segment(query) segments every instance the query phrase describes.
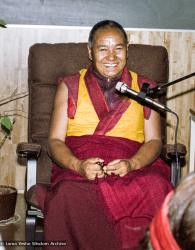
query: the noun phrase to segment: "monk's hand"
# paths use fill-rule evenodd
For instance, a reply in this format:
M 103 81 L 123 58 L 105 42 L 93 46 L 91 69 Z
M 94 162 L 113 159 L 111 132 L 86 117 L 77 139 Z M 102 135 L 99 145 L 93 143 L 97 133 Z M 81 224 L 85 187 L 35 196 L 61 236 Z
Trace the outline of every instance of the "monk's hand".
M 104 160 L 99 158 L 87 158 L 89 159 L 81 160 L 79 161 L 78 172 L 83 176 L 90 180 L 94 180 L 96 177 L 100 178 L 104 177 L 104 172 L 101 165 L 103 164 Z
M 131 165 L 130 160 L 126 159 L 118 159 L 114 160 L 110 162 L 105 166 L 104 167 L 104 171 L 109 175 L 113 174 L 118 175 L 121 177 L 125 176 L 129 171 L 133 170 Z

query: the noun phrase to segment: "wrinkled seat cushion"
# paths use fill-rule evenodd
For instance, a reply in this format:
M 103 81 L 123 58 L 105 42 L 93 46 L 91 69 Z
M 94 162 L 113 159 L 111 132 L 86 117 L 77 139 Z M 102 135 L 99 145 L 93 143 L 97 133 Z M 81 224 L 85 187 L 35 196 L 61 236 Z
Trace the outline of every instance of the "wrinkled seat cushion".
M 28 205 L 32 206 L 41 210 L 43 210 L 44 206 L 44 203 L 48 187 L 47 185 L 43 184 L 37 184 L 33 186 L 29 188 L 29 190 L 25 192 L 24 196 L 26 201 Z M 37 195 L 37 192 L 39 192 L 39 195 Z

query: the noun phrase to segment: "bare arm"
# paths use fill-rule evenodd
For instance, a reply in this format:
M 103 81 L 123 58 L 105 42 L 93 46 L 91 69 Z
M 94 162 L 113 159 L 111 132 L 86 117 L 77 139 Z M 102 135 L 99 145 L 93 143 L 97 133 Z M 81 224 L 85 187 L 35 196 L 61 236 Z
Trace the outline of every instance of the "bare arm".
M 145 141 L 144 143 L 133 157 L 129 159 L 118 159 L 111 162 L 106 166 L 108 174 L 114 173 L 123 176 L 129 171 L 141 168 L 147 165 L 148 165 L 156 159 L 159 155 L 161 151 L 162 145 L 161 137 L 160 116 L 158 113 L 152 110 L 151 114 L 149 119 L 144 121 L 144 125 Z
M 130 164 L 131 164 L 133 169 L 138 169 L 147 165 L 154 161 L 159 155 L 161 151 L 162 147 L 161 135 L 160 116 L 158 113 L 152 110 L 151 113 L 150 118 L 144 122 L 144 123 L 145 142 L 142 146 L 138 151 L 130 160 Z
M 65 168 L 69 168 L 73 170 L 78 172 L 89 179 L 95 179 L 96 176 L 103 177 L 104 175 L 100 167 L 96 162 L 103 162 L 103 160 L 97 157 L 84 160 L 79 160 L 66 145 L 64 142 L 67 130 L 68 118 L 67 112 L 68 94 L 68 90 L 65 84 L 61 83 L 57 88 L 57 90 L 54 102 L 54 107 L 51 119 L 49 137 L 48 143 L 49 145 L 49 150 L 51 155 L 54 160 L 60 167 Z
M 70 150 L 65 144 L 64 142 L 67 129 L 68 118 L 67 113 L 68 90 L 65 84 L 61 83 L 63 84 L 58 85 L 54 102 L 54 107 L 52 115 L 50 124 L 49 141 L 49 149 L 52 156 L 57 163 L 59 165 L 64 168 L 64 167 L 68 167 L 76 171 L 77 171 L 77 168 L 78 160 L 73 154 Z

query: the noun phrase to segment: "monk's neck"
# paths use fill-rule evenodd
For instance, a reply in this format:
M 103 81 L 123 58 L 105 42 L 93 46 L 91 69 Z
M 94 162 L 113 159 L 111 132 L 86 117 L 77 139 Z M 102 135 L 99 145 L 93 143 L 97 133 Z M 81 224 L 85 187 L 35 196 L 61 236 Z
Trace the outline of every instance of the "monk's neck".
M 111 78 L 103 76 L 93 68 L 92 69 L 93 74 L 97 77 L 97 79 L 101 82 L 103 82 L 107 84 L 107 85 L 111 85 L 110 84 L 118 82 L 121 78 L 121 75 L 114 77 Z

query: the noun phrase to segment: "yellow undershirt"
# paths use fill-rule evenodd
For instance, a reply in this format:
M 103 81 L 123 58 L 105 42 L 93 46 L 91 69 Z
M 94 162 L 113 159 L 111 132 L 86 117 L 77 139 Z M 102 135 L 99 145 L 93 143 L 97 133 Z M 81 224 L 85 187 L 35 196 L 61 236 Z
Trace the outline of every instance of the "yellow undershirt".
M 89 135 L 93 135 L 99 121 L 99 119 L 97 115 L 93 106 L 86 87 L 84 79 L 85 74 L 87 70 L 83 68 L 80 72 L 79 88 L 78 93 L 77 109 L 75 114 L 74 119 L 69 119 L 68 121 L 67 136 L 76 136 Z M 131 104 L 128 108 L 123 114 L 120 119 L 117 123 L 114 128 L 107 132 L 105 135 L 110 136 L 121 137 L 133 140 L 139 142 L 144 142 L 144 117 L 143 106 L 131 99 L 130 100 Z M 137 79 L 137 74 L 131 71 L 130 72 L 132 79 L 132 83 L 131 88 L 139 93 L 139 87 Z

